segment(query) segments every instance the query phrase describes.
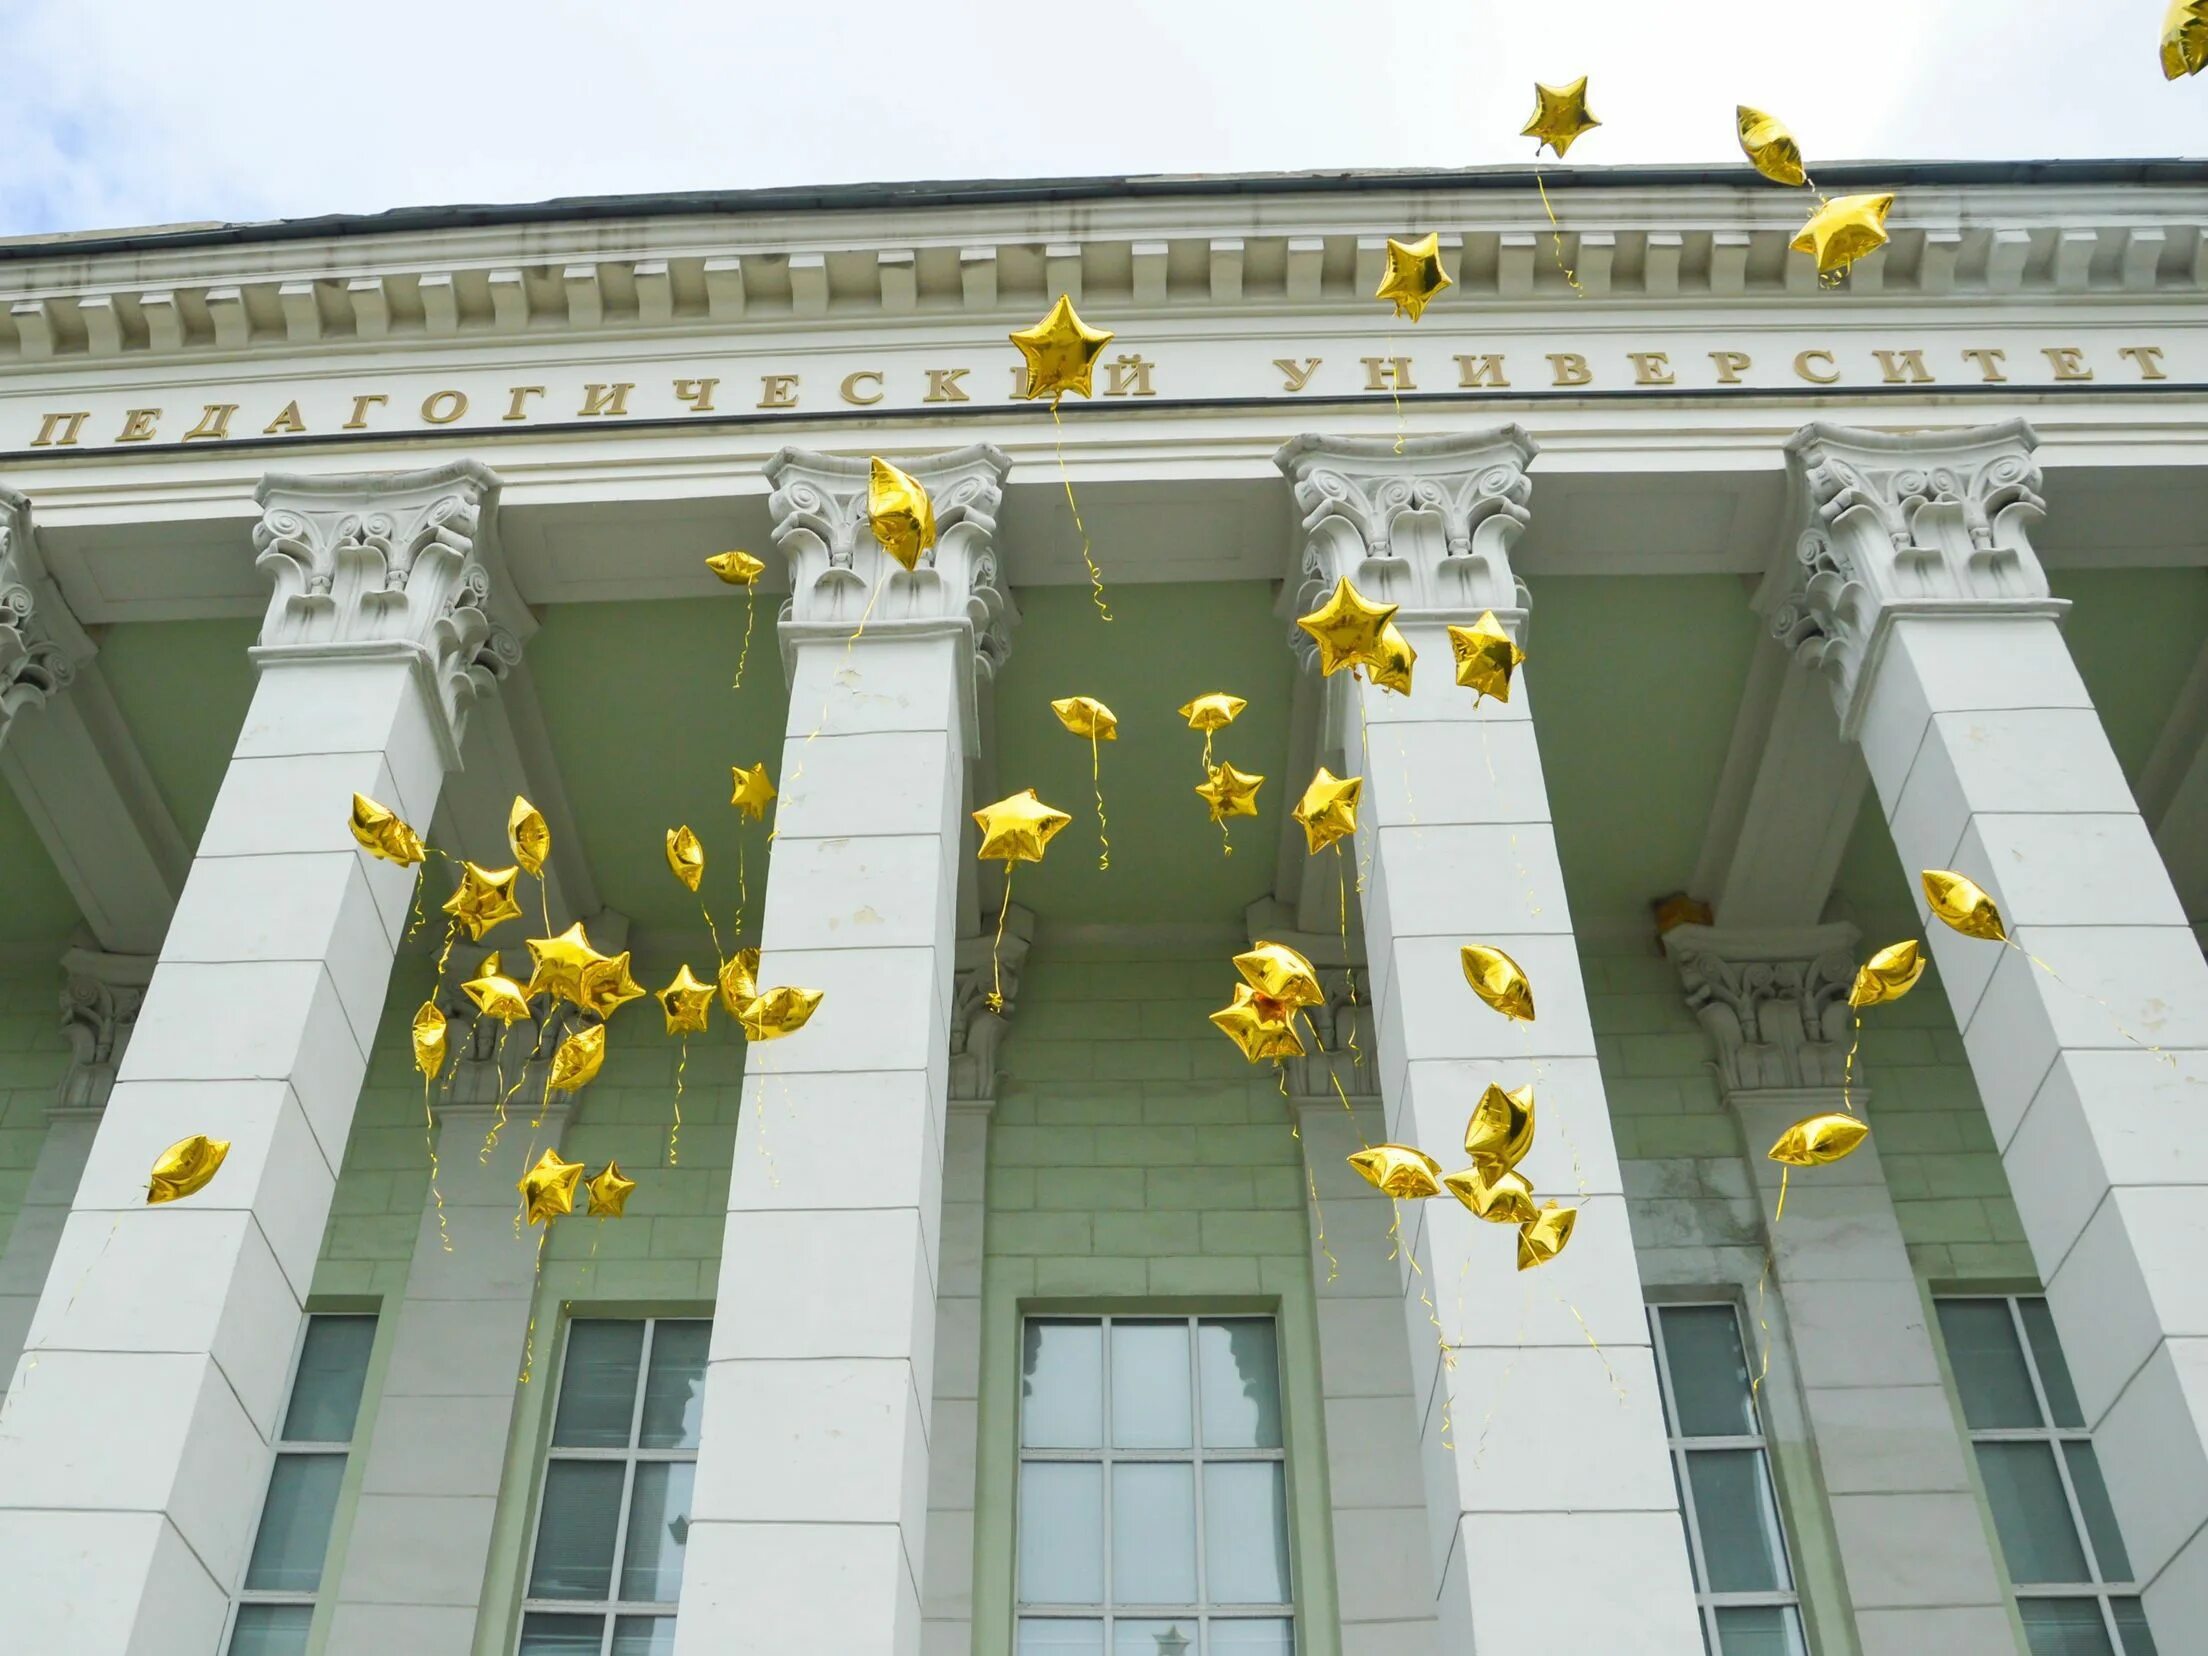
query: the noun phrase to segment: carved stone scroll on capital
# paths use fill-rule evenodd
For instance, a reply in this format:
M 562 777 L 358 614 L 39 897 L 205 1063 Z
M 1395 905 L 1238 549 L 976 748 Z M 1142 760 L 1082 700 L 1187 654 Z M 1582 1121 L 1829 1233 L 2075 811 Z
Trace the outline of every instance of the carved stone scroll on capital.
M 156 962 L 151 956 L 117 955 L 72 947 L 62 958 L 63 984 L 59 999 L 61 1028 L 71 1048 L 71 1063 L 58 1086 L 55 1108 L 65 1110 L 95 1110 L 105 1107 Z
M 0 489 L 0 742 L 17 712 L 41 706 L 52 696 L 66 690 L 80 664 L 91 657 L 94 648 L 61 599 L 46 572 L 36 542 L 29 501 L 14 491 Z
M 1685 923 L 1665 932 L 1662 944 L 1679 973 L 1687 1004 L 1712 1040 L 1718 1076 L 1729 1094 L 1841 1086 L 1853 1030 L 1847 995 L 1856 972 L 1857 929 L 1843 924 L 1784 931 L 1740 931 Z
M 952 1102 L 993 1104 L 996 1094 L 998 1052 L 1016 1007 L 1022 973 L 1034 933 L 1034 915 L 1016 903 L 1007 910 L 1001 948 L 994 933 L 958 940 L 949 1035 L 949 1097 Z M 1001 1000 L 992 1011 L 991 1000 L 1001 993 Z

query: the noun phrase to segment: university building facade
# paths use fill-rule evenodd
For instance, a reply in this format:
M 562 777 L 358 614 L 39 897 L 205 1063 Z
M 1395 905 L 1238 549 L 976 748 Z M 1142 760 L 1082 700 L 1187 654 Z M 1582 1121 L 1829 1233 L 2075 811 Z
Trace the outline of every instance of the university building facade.
M 1425 1656 L 1538 1648 L 1737 1656 L 2178 1654 L 2208 1639 L 2208 958 L 2208 170 L 2177 162 L 1838 169 L 1828 188 L 1897 190 L 1890 245 L 1829 286 L 1788 246 L 1804 203 L 1740 170 L 1578 169 L 1550 180 L 1555 236 L 1525 171 L 914 186 L 473 208 L 0 243 L 0 1560 L 10 1649 L 34 1656 L 706 1656 L 726 1652 Z M 669 1034 L 650 999 L 612 1017 L 596 1079 L 547 1090 L 560 1019 L 486 1020 L 459 986 L 575 922 L 649 989 L 759 947 L 761 979 L 824 992 L 789 1040 Z M 1484 1086 L 1535 1087 L 1534 1186 L 1579 1208 L 1568 1250 L 1534 1270 L 1456 1200 L 1391 1201 L 1344 1159 L 1385 1140 L 1451 1158 Z M 394 867 L 347 832 L 354 793 L 388 804 L 448 857 L 502 869 L 517 795 L 550 826 L 541 888 L 481 939 L 445 930 L 453 861 Z M 1253 940 L 1299 948 L 1324 983 L 1305 1055 L 1251 1064 L 1210 1023 Z M 1343 578 L 1396 613 L 1419 658 L 1408 694 L 1319 668 L 1295 622 Z M 1089 400 L 1031 403 L 1007 337 L 1063 295 L 1111 332 Z M 621 1213 L 524 1225 L 515 1183 L 546 1150 L 637 1182 Z M 1073 817 L 1039 864 L 981 862 L 970 811 L 1029 786 Z M 940 536 L 909 572 L 868 531 L 871 455 L 927 486 Z M 1451 286 L 1415 323 L 1372 301 L 1388 238 L 1436 232 Z M 1458 687 L 1446 632 L 1492 611 L 1528 654 L 1507 702 Z M 1782 1176 L 1764 1152 L 1791 1121 L 1845 1106 L 1872 1132 L 1843 1162 Z M 1289 811 L 1319 766 L 1364 781 L 1356 836 L 1315 855 Z M 1913 995 L 1854 1017 L 1848 987 L 1870 950 L 1912 936 L 1933 964 Z M 1965 872 L 2001 905 L 2011 946 L 1927 918 L 1923 868 Z M 1534 1022 L 1494 1017 L 1465 985 L 1463 944 L 1506 949 L 1534 986 Z M 149 1206 L 154 1159 L 193 1133 L 231 1145 L 203 1190 Z M 1197 793 L 1209 758 L 1262 778 L 1254 814 L 1214 822 Z M 450 1013 L 448 1060 L 425 1087 L 409 1034 L 425 1001 Z M 1113 742 L 1070 736 L 1049 704 L 1085 694 L 1117 713 Z M 706 846 L 698 895 L 669 874 L 666 835 L 687 824 Z M 717 582 L 703 560 L 741 547 L 767 564 L 756 591 Z M 722 791 L 757 764 L 779 793 L 756 821 Z M 1247 705 L 1207 737 L 1177 710 L 1215 692 Z

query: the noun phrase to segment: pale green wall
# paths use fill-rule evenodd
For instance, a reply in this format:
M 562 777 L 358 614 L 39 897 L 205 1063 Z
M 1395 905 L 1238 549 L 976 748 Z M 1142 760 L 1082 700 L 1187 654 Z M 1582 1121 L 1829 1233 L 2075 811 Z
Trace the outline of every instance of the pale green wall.
M 23 1202 L 47 1127 L 48 1113 L 56 1101 L 58 1086 L 70 1063 L 69 1047 L 59 1028 L 59 964 L 40 967 L 11 967 L 0 971 L 0 1243 L 4 1241 Z

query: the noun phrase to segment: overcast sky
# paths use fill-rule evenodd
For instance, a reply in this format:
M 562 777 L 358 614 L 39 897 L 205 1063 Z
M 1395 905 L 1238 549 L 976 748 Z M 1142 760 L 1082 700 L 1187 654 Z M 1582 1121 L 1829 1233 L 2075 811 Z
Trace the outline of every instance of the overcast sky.
M 0 234 L 375 210 L 403 205 L 861 180 L 1478 164 L 1526 159 L 1530 82 L 1591 75 L 1591 107 L 1606 124 L 1575 147 L 1571 160 L 1605 164 L 1736 161 L 1732 108 L 1745 100 L 1792 125 L 1811 160 L 2203 155 L 2208 152 L 2208 77 L 2166 85 L 2156 59 L 2163 0 L 1103 0 L 1082 7 L 1044 0 L 373 0 L 0 0 Z

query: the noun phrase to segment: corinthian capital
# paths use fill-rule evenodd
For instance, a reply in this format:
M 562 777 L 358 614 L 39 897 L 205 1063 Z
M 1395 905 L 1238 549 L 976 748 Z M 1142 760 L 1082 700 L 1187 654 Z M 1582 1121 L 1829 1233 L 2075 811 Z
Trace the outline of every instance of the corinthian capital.
M 1523 625 L 1526 596 L 1510 565 L 1509 550 L 1530 519 L 1528 465 L 1537 450 L 1531 438 L 1515 425 L 1482 434 L 1404 440 L 1299 436 L 1276 453 L 1276 463 L 1293 484 L 1303 538 L 1293 585 L 1298 588 L 1299 614 L 1314 607 L 1341 576 L 1350 578 L 1369 600 L 1399 604 L 1405 619 L 1464 622 L 1490 609 L 1508 623 Z M 1298 648 L 1308 655 L 1311 641 L 1297 632 Z
M 92 656 L 93 648 L 49 579 L 36 544 L 28 499 L 13 491 L 0 489 L 0 742 L 18 710 L 39 706 L 69 685 L 77 667 Z
M 521 639 L 532 626 L 505 578 L 494 544 L 498 476 L 476 461 L 459 461 L 427 471 L 346 476 L 269 475 L 255 492 L 264 514 L 252 533 L 259 564 L 274 586 L 255 661 L 401 653 L 416 661 L 445 716 L 439 733 L 451 743 L 446 759 L 455 764 L 468 710 L 520 659 Z
M 1848 735 L 1859 723 L 1864 692 L 1895 618 L 1932 614 L 2058 616 L 2066 606 L 2053 598 L 2028 533 L 2045 511 L 2034 431 L 2020 420 L 1965 430 L 1895 435 L 1822 424 L 1807 425 L 1787 444 L 1794 548 L 1767 577 L 1758 601 L 1776 637 L 1827 679 Z
M 1850 1010 L 1846 999 L 1856 971 L 1857 929 L 1845 923 L 1783 930 L 1719 929 L 1690 922 L 1665 931 L 1662 944 L 1679 973 L 1688 1006 L 1713 1041 L 1719 1078 L 1728 1094 L 1836 1087 L 1842 1085 L 1850 1042 Z

